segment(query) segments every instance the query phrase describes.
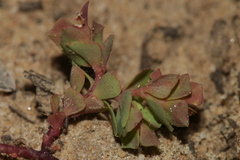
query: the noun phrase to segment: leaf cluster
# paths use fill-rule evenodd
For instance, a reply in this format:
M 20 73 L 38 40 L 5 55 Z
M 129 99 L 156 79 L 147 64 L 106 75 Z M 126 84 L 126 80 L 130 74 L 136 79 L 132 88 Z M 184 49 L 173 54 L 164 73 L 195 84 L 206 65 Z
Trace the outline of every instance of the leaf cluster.
M 111 117 L 113 127 L 114 135 L 122 140 L 122 148 L 138 148 L 140 145 L 145 146 L 152 146 L 160 144 L 154 131 L 164 125 L 171 131 L 174 131 L 172 126 L 183 127 L 189 126 L 189 116 L 197 113 L 191 106 L 200 106 L 203 100 L 202 85 L 190 81 L 189 74 L 180 75 L 172 74 L 162 75 L 160 69 L 154 71 L 150 69 L 146 69 L 142 71 L 131 80 L 127 86 L 121 87 L 120 83 L 115 74 L 106 70 L 106 65 L 111 51 L 113 40 L 112 34 L 103 42 L 103 26 L 93 21 L 93 26 L 89 28 L 88 21 L 88 3 L 86 3 L 78 15 L 74 24 L 64 18 L 59 19 L 50 32 L 50 37 L 56 45 L 60 47 L 63 52 L 72 62 L 72 68 L 70 81 L 71 87 L 65 93 L 62 112 L 64 116 L 69 118 L 78 116 L 82 114 L 91 113 L 96 113 L 108 110 Z M 59 113 L 59 100 L 56 95 L 51 98 L 53 114 Z M 82 94 L 82 90 L 86 79 L 90 82 L 91 85 L 88 89 L 87 93 Z M 89 67 L 93 69 L 95 79 L 84 71 L 83 67 Z M 113 100 L 117 101 L 119 105 L 117 111 L 114 111 L 109 100 Z M 53 128 L 56 122 L 50 120 L 51 115 L 48 119 Z

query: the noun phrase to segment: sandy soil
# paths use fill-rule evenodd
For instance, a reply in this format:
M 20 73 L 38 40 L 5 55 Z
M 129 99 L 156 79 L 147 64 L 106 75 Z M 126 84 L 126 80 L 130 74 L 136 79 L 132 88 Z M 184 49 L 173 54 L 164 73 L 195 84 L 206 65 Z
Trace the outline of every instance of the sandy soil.
M 96 21 L 105 26 L 105 37 L 110 34 L 116 35 L 114 45 L 108 68 L 116 72 L 119 79 L 125 84 L 137 73 L 144 68 L 161 68 L 163 73 L 190 74 L 191 80 L 203 84 L 204 88 L 204 103 L 198 113 L 192 117 L 188 128 L 175 128 L 174 132 L 170 133 L 163 127 L 157 131 L 161 145 L 149 148 L 140 148 L 136 150 L 124 150 L 120 148 L 119 140 L 114 138 L 110 123 L 99 115 L 85 116 L 70 122 L 68 130 L 55 142 L 63 145 L 54 155 L 63 160 L 77 160 L 84 159 L 89 160 L 112 159 L 153 159 L 174 160 L 181 159 L 231 160 L 240 158 L 240 114 L 239 110 L 240 88 L 240 1 L 236 0 L 223 1 L 213 0 L 137 0 L 91 0 L 89 18 Z M 55 81 L 56 92 L 62 93 L 68 85 L 67 81 L 69 72 L 69 60 L 62 55 L 60 51 L 47 36 L 55 21 L 62 16 L 73 19 L 86 1 L 80 0 L 0 0 L 0 61 L 12 74 L 16 83 L 16 92 L 10 94 L 0 93 L 1 102 L 0 107 L 0 141 L 7 144 L 22 143 L 36 149 L 40 148 L 42 135 L 49 128 L 44 117 L 39 117 L 35 95 L 35 88 L 31 82 L 22 75 L 24 71 L 33 70 Z M 24 119 L 7 107 L 11 106 L 27 117 L 30 121 Z M 10 159 L 1 155 L 0 159 Z

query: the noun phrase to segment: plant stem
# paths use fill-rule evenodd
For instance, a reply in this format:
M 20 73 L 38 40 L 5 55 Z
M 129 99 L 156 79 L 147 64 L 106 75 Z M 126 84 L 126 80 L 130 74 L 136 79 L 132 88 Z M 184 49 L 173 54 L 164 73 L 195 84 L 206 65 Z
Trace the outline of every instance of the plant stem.
M 55 131 L 51 126 L 46 134 L 44 134 L 43 139 L 42 145 L 41 148 L 42 151 L 50 151 L 50 148 L 52 144 L 56 138 L 58 136 L 59 136 L 61 129 L 60 129 L 57 131 Z
M 4 144 L 0 144 L 0 153 L 4 153 L 16 158 L 17 157 L 21 157 L 33 159 L 44 160 L 59 160 L 50 154 L 52 153 L 51 146 L 52 144 L 56 138 L 57 137 L 60 135 L 62 127 L 64 123 L 65 118 L 66 118 L 64 113 L 63 112 L 59 112 L 54 114 L 53 114 L 48 117 L 48 121 L 50 125 L 49 129 L 47 133 L 43 135 L 43 137 L 41 149 L 40 151 L 37 151 L 31 148 L 24 147 L 13 145 L 15 146 Z
M 48 132 L 45 135 L 44 133 L 42 144 L 41 150 L 43 151 L 47 151 L 50 152 L 51 150 L 51 146 L 55 139 L 60 135 L 61 131 L 62 128 L 66 118 L 64 112 L 57 112 L 57 113 L 50 115 L 47 120 L 50 125 Z
M 91 95 L 92 91 L 93 92 L 99 81 L 102 77 L 106 71 L 106 67 L 104 66 L 97 66 L 93 68 L 95 75 L 94 83 L 93 84 L 86 94 L 83 96 L 86 98 Z
M 24 147 L 18 146 L 13 146 L 5 144 L 0 144 L 0 153 L 4 153 L 10 155 L 15 158 L 17 157 L 21 157 L 33 159 L 44 160 L 59 160 L 53 156 L 52 156 L 50 152 L 42 151 L 37 151 L 31 148 Z

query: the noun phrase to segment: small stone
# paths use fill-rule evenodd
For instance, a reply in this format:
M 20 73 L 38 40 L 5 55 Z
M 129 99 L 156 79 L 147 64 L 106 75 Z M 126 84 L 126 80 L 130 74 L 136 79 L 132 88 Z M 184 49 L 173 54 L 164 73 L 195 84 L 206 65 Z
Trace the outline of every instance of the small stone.
M 146 157 L 142 154 L 141 153 L 138 157 L 138 160 L 144 160 L 145 158 Z
M 15 90 L 16 90 L 16 85 L 13 77 L 11 73 L 5 68 L 4 63 L 3 65 L 1 61 L 0 64 L 0 91 L 7 92 L 11 92 Z
M 118 150 L 118 155 L 120 158 L 124 158 L 126 156 L 126 152 L 121 149 Z

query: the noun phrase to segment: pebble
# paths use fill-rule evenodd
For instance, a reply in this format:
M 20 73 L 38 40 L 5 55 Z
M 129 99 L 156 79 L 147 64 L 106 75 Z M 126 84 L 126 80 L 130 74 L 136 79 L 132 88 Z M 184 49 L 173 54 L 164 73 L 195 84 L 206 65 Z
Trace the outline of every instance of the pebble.
M 138 160 L 144 160 L 145 158 L 146 157 L 142 154 L 141 153 L 138 157 Z
M 124 158 L 126 156 L 126 152 L 121 149 L 118 149 L 118 155 L 120 158 Z

